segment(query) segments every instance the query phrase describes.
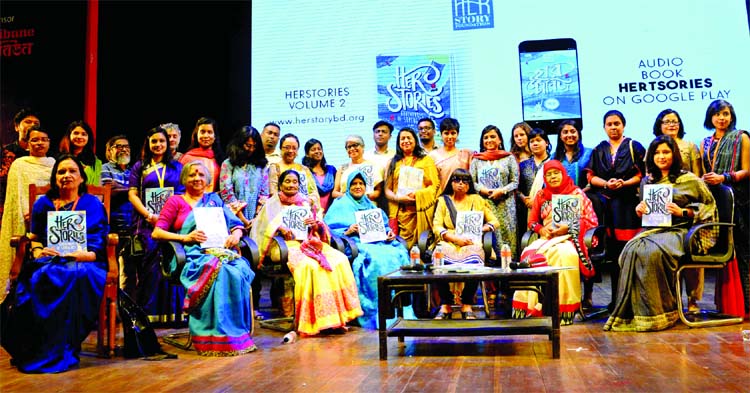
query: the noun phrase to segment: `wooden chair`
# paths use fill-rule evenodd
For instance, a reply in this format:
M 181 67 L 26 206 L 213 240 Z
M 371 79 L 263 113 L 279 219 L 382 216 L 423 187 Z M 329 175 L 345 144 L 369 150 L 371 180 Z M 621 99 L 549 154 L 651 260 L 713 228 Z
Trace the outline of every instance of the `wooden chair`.
M 97 332 L 97 354 L 102 357 L 110 357 L 114 354 L 115 346 L 117 295 L 117 284 L 106 283 L 104 289 L 99 312 Z M 27 235 L 21 236 L 12 236 L 10 245 L 15 248 L 15 255 L 12 263 L 10 275 L 11 279 L 16 279 L 21 270 L 26 256 L 30 254 L 28 249 L 33 239 L 30 229 L 30 220 L 26 220 Z M 110 210 L 111 186 L 101 186 L 87 185 L 88 193 L 97 196 L 103 203 L 109 221 Z M 117 266 L 117 245 L 119 241 L 118 234 L 110 233 L 107 237 L 106 253 L 109 266 Z M 50 189 L 50 186 L 38 186 L 30 183 L 29 190 L 29 212 L 31 212 L 35 202 Z
M 163 276 L 172 285 L 177 285 L 182 286 L 180 279 L 181 273 L 187 261 L 186 254 L 182 243 L 174 241 L 160 242 L 161 252 L 160 264 Z M 174 333 L 164 336 L 162 340 L 168 344 L 184 350 L 189 350 L 192 345 L 192 337 L 188 331 Z M 239 246 L 241 255 L 253 265 L 253 262 L 259 258 L 257 247 L 254 250 L 248 245 L 253 241 L 246 237 L 242 237 Z M 253 296 L 251 287 L 250 292 L 250 316 L 254 315 L 253 304 Z M 176 265 L 174 269 L 171 268 L 170 263 L 172 259 L 175 259 Z M 251 333 L 251 337 L 254 333 L 254 318 L 252 318 Z M 185 340 L 181 343 L 180 339 Z
M 694 225 L 689 231 L 684 241 L 685 254 L 680 262 L 676 275 L 676 293 L 678 301 L 678 313 L 682 322 L 689 327 L 708 327 L 742 323 L 744 319 L 740 316 L 733 316 L 715 312 L 705 311 L 695 314 L 686 315 L 683 308 L 683 298 L 681 284 L 681 273 L 687 269 L 712 269 L 718 272 L 725 268 L 726 264 L 733 259 L 735 253 L 733 240 L 734 198 L 731 187 L 719 184 L 709 188 L 715 200 L 719 217 L 719 222 Z M 720 229 L 716 244 L 705 254 L 695 254 L 692 246 L 701 229 L 709 228 L 714 227 Z
M 605 262 L 607 236 L 606 226 L 600 225 L 589 229 L 584 235 L 584 243 L 588 250 L 589 258 L 595 270 L 600 270 Z M 581 303 L 579 312 L 583 321 L 590 320 L 608 312 L 607 307 L 592 309 L 587 314 Z M 522 237 L 520 247 L 522 251 L 524 249 L 540 236 L 533 231 L 527 230 Z M 612 293 L 612 302 L 615 298 L 617 293 Z

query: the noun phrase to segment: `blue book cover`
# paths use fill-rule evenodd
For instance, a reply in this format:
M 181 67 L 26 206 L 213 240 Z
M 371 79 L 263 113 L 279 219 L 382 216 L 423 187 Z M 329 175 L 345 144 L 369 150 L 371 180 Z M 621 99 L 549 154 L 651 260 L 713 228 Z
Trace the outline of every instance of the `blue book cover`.
M 86 211 L 48 211 L 47 230 L 47 247 L 54 249 L 63 256 L 78 250 L 87 250 L 87 236 L 86 215 Z
M 419 118 L 431 117 L 438 124 L 444 117 L 451 117 L 451 88 L 453 68 L 450 55 L 422 55 L 390 56 L 380 55 L 376 57 L 378 106 L 378 118 L 392 123 L 396 130 L 405 127 L 416 128 Z

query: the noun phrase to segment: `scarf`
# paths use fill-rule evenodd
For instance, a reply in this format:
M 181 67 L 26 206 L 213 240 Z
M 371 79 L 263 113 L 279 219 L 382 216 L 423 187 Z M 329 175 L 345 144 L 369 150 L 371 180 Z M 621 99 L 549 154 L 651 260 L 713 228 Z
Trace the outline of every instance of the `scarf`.
M 319 195 L 323 196 L 329 193 L 333 190 L 335 183 L 336 168 L 331 165 L 326 165 L 325 169 L 326 171 L 324 179 L 322 185 L 318 180 L 317 176 L 312 176 L 315 182 L 318 190 Z
M 210 148 L 206 149 L 205 149 L 201 147 L 197 147 L 192 149 L 185 153 L 193 156 L 211 159 L 215 158 L 214 150 Z
M 550 186 L 547 181 L 545 175 L 544 180 L 545 187 L 542 191 L 544 200 L 551 200 L 553 194 L 563 194 L 567 195 L 572 193 L 577 187 L 568 174 L 561 162 L 557 160 L 548 160 L 543 166 L 543 170 L 544 176 L 550 169 L 557 169 L 561 172 L 562 178 L 561 184 L 559 186 L 555 187 Z
M 328 233 L 324 223 L 317 220 L 317 210 L 311 200 L 310 205 L 313 218 L 317 222 L 312 227 L 312 231 L 308 230 L 308 238 L 301 243 L 300 248 L 303 254 L 319 262 L 321 267 L 328 271 L 333 271 L 323 252 L 323 240 L 328 241 Z M 279 191 L 278 195 L 282 204 L 301 206 L 309 199 L 299 193 L 292 196 L 288 196 Z
M 490 150 L 492 151 L 474 152 L 472 158 L 479 159 L 487 161 L 492 161 L 504 158 L 511 155 L 511 153 L 503 150 Z
M 345 195 L 355 207 L 357 211 L 361 211 L 368 210 L 376 208 L 373 202 L 368 198 L 366 194 L 358 199 L 353 196 L 350 191 L 353 180 L 357 178 L 361 179 L 366 185 L 367 183 L 366 177 L 363 172 L 359 170 L 354 170 L 348 177 L 346 185 L 346 190 Z

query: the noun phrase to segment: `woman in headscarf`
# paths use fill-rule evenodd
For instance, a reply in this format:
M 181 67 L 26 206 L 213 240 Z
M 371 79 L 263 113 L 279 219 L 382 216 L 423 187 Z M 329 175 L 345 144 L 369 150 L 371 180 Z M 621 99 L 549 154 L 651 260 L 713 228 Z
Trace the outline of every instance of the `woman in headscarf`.
M 534 196 L 530 211 L 528 228 L 538 234 L 539 238 L 524 249 L 521 258 L 522 262 L 529 255 L 540 254 L 544 256 L 548 266 L 574 267 L 574 269 L 559 271 L 559 307 L 562 325 L 572 324 L 576 311 L 580 309 L 581 293 L 580 273 L 590 278 L 594 273 L 583 238 L 587 230 L 598 225 L 598 221 L 590 200 L 582 190 L 576 186 L 560 161 L 551 160 L 545 163 L 542 170 L 545 187 Z M 537 293 L 532 291 L 516 291 L 513 300 L 513 317 L 541 316 L 542 305 L 538 300 Z M 553 196 L 560 195 L 575 197 L 555 205 Z
M 359 292 L 360 304 L 365 314 L 357 319 L 361 327 L 373 329 L 377 328 L 378 308 L 377 277 L 398 270 L 400 266 L 409 264 L 409 255 L 405 247 L 395 240 L 395 235 L 388 225 L 388 218 L 384 211 L 378 208 L 366 195 L 366 175 L 359 171 L 353 171 L 347 179 L 345 194 L 334 201 L 325 217 L 325 221 L 333 234 L 350 237 L 356 245 L 359 253 L 352 263 L 352 267 Z M 364 211 L 371 211 L 371 216 L 365 221 L 371 225 L 376 225 L 386 230 L 387 240 L 365 243 L 360 240 L 360 233 L 364 233 L 368 228 L 359 227 L 355 214 Z
M 314 335 L 326 330 L 347 331 L 346 323 L 362 314 L 355 280 L 347 256 L 328 245 L 330 235 L 327 225 L 318 219 L 322 211 L 316 203 L 318 199 L 311 199 L 300 192 L 300 174 L 291 168 L 281 173 L 278 178 L 279 192 L 272 196 L 261 209 L 251 230 L 251 236 L 259 245 L 261 262 L 270 252 L 279 252 L 272 248 L 274 236 L 279 235 L 285 239 L 288 250 L 287 265 L 294 278 L 295 322 L 297 332 L 308 335 Z M 312 214 L 303 220 L 307 229 L 307 237 L 301 242 L 296 240 L 292 229 L 283 222 L 284 209 L 291 206 L 305 207 Z

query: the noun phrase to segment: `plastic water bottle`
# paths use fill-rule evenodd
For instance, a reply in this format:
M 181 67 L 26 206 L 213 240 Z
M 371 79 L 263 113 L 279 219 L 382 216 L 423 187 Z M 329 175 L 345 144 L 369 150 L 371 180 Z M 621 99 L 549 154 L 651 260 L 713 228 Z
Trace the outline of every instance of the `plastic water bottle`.
M 296 331 L 292 331 L 283 336 L 282 344 L 291 344 L 295 342 L 296 342 L 298 337 Z
M 437 245 L 433 252 L 433 267 L 438 267 L 443 265 L 443 254 L 442 247 L 441 245 Z
M 503 270 L 507 270 L 510 268 L 511 258 L 512 260 L 511 250 L 508 244 L 504 243 L 501 248 L 501 266 Z
M 410 249 L 410 256 L 411 266 L 413 267 L 419 265 L 421 265 L 421 261 L 419 248 L 415 245 Z

